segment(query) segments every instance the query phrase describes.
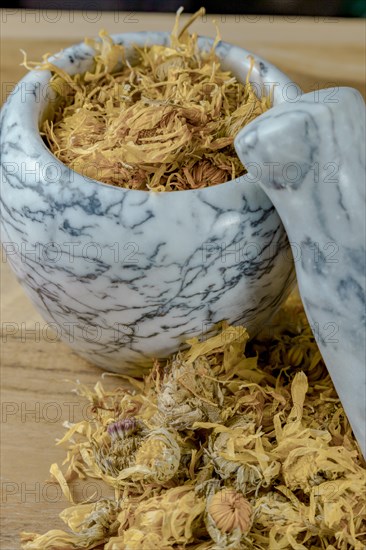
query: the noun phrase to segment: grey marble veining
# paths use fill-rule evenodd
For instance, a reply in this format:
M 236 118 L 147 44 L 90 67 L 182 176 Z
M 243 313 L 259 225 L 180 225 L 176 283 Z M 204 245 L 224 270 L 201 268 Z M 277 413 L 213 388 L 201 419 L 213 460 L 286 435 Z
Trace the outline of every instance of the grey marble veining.
M 151 364 L 147 358 L 170 355 L 188 337 L 201 334 L 222 319 L 246 325 L 252 334 L 269 320 L 289 292 L 294 281 L 294 272 L 288 240 L 280 219 L 266 194 L 246 176 L 234 181 L 204 189 L 164 193 L 125 190 L 97 182 L 74 172 L 58 161 L 45 146 L 39 135 L 38 125 L 53 98 L 48 85 L 50 72 L 32 71 L 18 85 L 7 101 L 1 113 L 2 238 L 9 261 L 25 290 L 50 327 L 81 356 L 104 368 L 133 375 L 141 374 L 140 365 Z M 92 61 L 92 49 L 82 44 L 68 49 L 53 57 L 53 61 L 70 73 L 86 71 Z M 274 104 L 282 100 L 281 90 L 290 83 L 289 78 L 256 56 L 252 79 L 255 84 L 276 84 Z M 244 81 L 250 64 L 247 51 L 221 42 L 217 48 L 223 63 Z M 169 35 L 162 33 L 137 33 L 113 36 L 116 42 L 127 44 L 166 43 Z M 200 38 L 200 48 L 212 47 L 212 39 Z
M 235 146 L 253 181 L 260 184 L 276 207 L 286 228 L 292 246 L 300 291 L 309 321 L 331 376 L 364 454 L 366 454 L 366 346 L 365 240 L 366 236 L 365 155 L 365 104 L 360 94 L 352 88 L 340 88 L 334 96 L 329 89 L 303 95 L 297 102 L 278 105 L 251 123 L 237 135 Z

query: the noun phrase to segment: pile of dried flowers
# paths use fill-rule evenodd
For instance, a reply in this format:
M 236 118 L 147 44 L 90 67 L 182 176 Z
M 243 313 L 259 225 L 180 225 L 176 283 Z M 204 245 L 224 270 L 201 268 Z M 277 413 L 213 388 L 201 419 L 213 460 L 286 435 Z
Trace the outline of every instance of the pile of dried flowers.
M 56 465 L 51 466 L 51 474 L 71 501 L 70 484 L 75 477 L 97 479 L 114 489 L 114 498 L 73 505 L 60 515 L 71 531 L 52 530 L 44 535 L 22 533 L 23 550 L 71 550 L 82 549 L 131 550 L 286 549 L 363 550 L 366 542 L 366 468 L 348 422 L 325 367 L 298 299 L 291 297 L 270 327 L 250 343 L 245 328 L 223 325 L 218 335 L 205 339 L 191 339 L 189 350 L 181 351 L 165 363 L 155 362 L 150 374 L 143 381 L 131 380 L 109 392 L 98 382 L 93 392 L 79 384 L 78 391 L 93 404 L 93 419 L 66 426 L 67 433 L 60 442 L 68 446 L 65 473 Z
M 58 105 L 52 117 L 43 123 L 41 130 L 47 143 L 54 155 L 77 172 L 103 182 L 131 189 L 165 191 L 198 188 L 225 182 L 242 175 L 245 171 L 234 150 L 233 140 L 240 129 L 271 106 L 270 97 L 258 98 L 248 78 L 245 84 L 238 81 L 231 72 L 222 70 L 215 49 L 220 40 L 219 32 L 210 51 L 205 52 L 198 50 L 196 34 L 190 34 L 187 27 L 205 11 L 202 7 L 179 32 L 180 9 L 178 11 L 169 46 L 157 45 L 143 48 L 135 47 L 136 58 L 132 66 L 125 57 L 125 46 L 114 43 L 105 31 L 100 32 L 101 41 L 85 40 L 96 51 L 94 68 L 88 72 L 71 76 L 45 59 L 41 65 L 25 63 L 28 68 L 33 65 L 53 72 L 51 84 L 58 97 Z

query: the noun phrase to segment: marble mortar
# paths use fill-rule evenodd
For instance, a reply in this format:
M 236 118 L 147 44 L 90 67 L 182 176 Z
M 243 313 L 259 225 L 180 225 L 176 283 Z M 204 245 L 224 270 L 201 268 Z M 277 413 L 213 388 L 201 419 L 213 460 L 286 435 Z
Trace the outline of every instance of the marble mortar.
M 246 326 L 252 335 L 269 320 L 292 289 L 295 277 L 291 249 L 282 223 L 274 207 L 264 191 L 246 175 L 232 181 L 202 189 L 164 193 L 128 190 L 111 186 L 77 174 L 55 158 L 40 137 L 39 125 L 49 106 L 49 72 L 33 70 L 22 79 L 8 99 L 1 112 L 1 209 L 2 239 L 9 262 L 22 286 L 45 321 L 45 328 L 53 328 L 57 335 L 77 353 L 89 361 L 105 369 L 140 376 L 153 357 L 165 357 L 175 351 L 187 337 L 199 336 L 223 319 Z M 298 93 L 298 87 L 271 64 L 252 54 L 256 62 L 250 79 L 257 88 L 267 84 L 267 92 L 274 83 L 274 105 L 281 104 L 289 94 Z M 63 51 L 50 59 L 71 74 L 83 72 L 92 65 L 93 48 L 80 43 Z M 216 51 L 223 64 L 243 82 L 250 66 L 249 51 L 220 41 Z M 125 44 L 132 56 L 132 44 L 168 44 L 169 33 L 142 33 L 113 35 L 115 42 Z M 201 36 L 198 46 L 203 49 L 211 47 L 213 40 Z

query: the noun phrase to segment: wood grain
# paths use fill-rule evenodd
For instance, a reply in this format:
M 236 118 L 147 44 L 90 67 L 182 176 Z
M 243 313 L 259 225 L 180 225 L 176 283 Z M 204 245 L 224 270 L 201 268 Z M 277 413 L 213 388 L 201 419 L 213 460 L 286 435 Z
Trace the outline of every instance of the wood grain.
M 62 461 L 64 450 L 54 446 L 54 440 L 62 434 L 62 422 L 77 420 L 87 413 L 83 401 L 70 391 L 77 379 L 92 387 L 102 372 L 78 357 L 59 341 L 52 341 L 54 337 L 33 307 L 12 274 L 4 258 L 1 260 L 1 319 L 2 327 L 1 372 L 2 406 L 1 423 L 1 528 L 0 547 L 4 550 L 20 549 L 18 534 L 20 530 L 43 532 L 51 528 L 62 527 L 57 515 L 67 503 L 47 481 L 50 463 Z M 365 95 L 365 27 L 363 21 L 301 19 L 297 21 L 262 17 L 256 20 L 242 17 L 227 16 L 225 20 L 218 17 L 223 38 L 254 51 L 276 64 L 306 91 L 329 86 L 349 85 L 355 87 Z M 161 14 L 106 14 L 93 24 L 85 15 L 73 12 L 74 22 L 65 25 L 62 20 L 51 24 L 42 13 L 37 22 L 32 17 L 17 10 L 12 16 L 0 11 L 2 19 L 1 66 L 3 100 L 26 70 L 20 66 L 22 59 L 21 48 L 25 50 L 30 60 L 39 60 L 44 52 L 54 52 L 87 36 L 94 36 L 102 26 L 113 32 L 124 32 L 150 29 L 168 30 L 172 28 L 173 16 Z M 87 496 L 102 489 L 91 486 L 82 488 L 81 484 L 76 487 L 75 494 Z M 214 34 L 208 21 L 198 21 L 197 30 L 200 34 Z

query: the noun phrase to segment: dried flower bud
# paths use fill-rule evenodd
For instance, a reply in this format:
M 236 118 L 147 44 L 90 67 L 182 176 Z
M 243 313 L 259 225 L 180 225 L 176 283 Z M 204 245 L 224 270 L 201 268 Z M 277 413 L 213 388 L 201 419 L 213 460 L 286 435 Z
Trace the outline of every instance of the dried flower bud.
M 135 454 L 146 432 L 146 426 L 141 422 L 133 417 L 122 419 L 112 423 L 107 426 L 107 431 L 112 441 L 108 444 L 99 444 L 97 441 L 93 442 L 94 460 L 103 473 L 112 477 L 117 478 L 121 471 L 131 466 L 134 462 L 135 458 Z
M 248 533 L 251 527 L 253 519 L 253 510 L 251 505 L 248 500 L 245 499 L 242 494 L 230 489 L 225 488 L 214 495 L 211 499 L 208 508 L 208 513 L 210 514 L 218 529 L 224 533 L 230 533 L 236 529 L 239 529 L 243 533 Z
M 152 481 L 162 483 L 171 479 L 176 473 L 179 467 L 181 456 L 181 452 L 180 447 L 176 439 L 177 433 L 164 428 L 160 428 L 152 431 L 140 444 L 136 452 L 134 466 L 127 468 L 118 475 L 121 480 L 129 478 L 136 480 Z
M 157 401 L 159 417 L 164 425 L 173 427 L 178 431 L 190 428 L 195 422 L 206 421 L 220 421 L 219 406 L 223 400 L 222 392 L 205 357 L 199 357 L 193 362 L 187 362 L 178 357 L 172 363 L 170 369 L 163 382 L 163 386 Z
M 52 530 L 44 535 L 38 535 L 34 533 L 22 533 L 21 537 L 23 550 L 51 550 L 82 549 L 100 547 L 109 541 L 112 536 L 116 535 L 120 523 L 117 519 L 118 511 L 118 503 L 110 499 L 102 498 L 97 503 L 79 504 L 66 509 L 60 514 L 60 518 L 66 523 L 70 530 L 69 532 L 61 530 Z
M 299 346 L 294 346 L 289 350 L 287 355 L 289 364 L 295 367 L 299 366 L 302 362 L 304 357 L 304 353 L 302 348 Z
M 232 488 L 228 487 L 217 491 L 217 484 L 211 483 L 207 488 L 208 495 L 206 505 L 205 522 L 207 530 L 212 539 L 216 544 L 212 547 L 216 550 L 236 550 L 239 548 L 245 548 L 249 540 L 248 535 L 252 525 L 254 516 L 251 504 L 241 493 Z

